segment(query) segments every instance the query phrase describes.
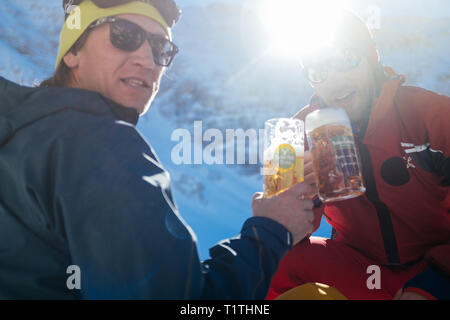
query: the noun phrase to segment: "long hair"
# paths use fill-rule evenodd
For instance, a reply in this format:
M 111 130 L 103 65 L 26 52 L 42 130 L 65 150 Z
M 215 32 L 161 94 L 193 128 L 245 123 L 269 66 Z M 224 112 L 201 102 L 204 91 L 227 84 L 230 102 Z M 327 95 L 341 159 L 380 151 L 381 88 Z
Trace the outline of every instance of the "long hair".
M 63 59 L 62 59 L 51 77 L 42 81 L 38 87 L 51 87 L 64 86 L 68 86 L 69 83 L 72 77 L 72 73 L 71 69 L 65 63 Z M 88 28 L 77 40 L 70 49 L 69 52 L 75 55 L 82 49 L 91 31 L 92 30 Z

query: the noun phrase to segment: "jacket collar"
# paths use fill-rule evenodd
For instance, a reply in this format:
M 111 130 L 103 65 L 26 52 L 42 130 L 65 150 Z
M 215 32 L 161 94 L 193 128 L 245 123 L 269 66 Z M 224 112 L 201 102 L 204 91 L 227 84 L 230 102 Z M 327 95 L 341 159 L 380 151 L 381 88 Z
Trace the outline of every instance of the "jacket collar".
M 21 128 L 30 124 L 42 118 L 66 109 L 72 109 L 89 114 L 101 116 L 108 116 L 136 125 L 139 117 L 138 113 L 135 109 L 125 107 L 110 100 L 95 92 L 86 90 L 63 87 L 33 88 L 18 85 L 5 79 L 0 76 L 0 145 Z
M 394 120 L 393 114 L 395 97 L 399 88 L 405 81 L 405 76 L 396 74 L 393 69 L 389 67 L 385 67 L 384 69 L 387 79 L 382 83 L 380 91 L 378 95 L 373 101 L 367 125 L 367 130 L 365 130 L 364 139 L 364 143 L 369 143 L 373 135 L 381 125 L 384 125 Z
M 125 107 L 113 101 L 102 96 L 101 96 L 105 101 L 110 108 L 112 112 L 117 120 L 121 120 L 132 124 L 136 126 L 138 122 L 139 118 L 139 113 L 133 108 L 129 107 Z

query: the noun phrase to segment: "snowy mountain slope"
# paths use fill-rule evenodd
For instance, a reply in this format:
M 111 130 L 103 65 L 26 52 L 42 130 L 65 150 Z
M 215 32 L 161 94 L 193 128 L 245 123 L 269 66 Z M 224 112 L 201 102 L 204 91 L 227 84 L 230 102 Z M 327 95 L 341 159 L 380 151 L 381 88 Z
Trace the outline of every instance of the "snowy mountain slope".
M 1 52 L 0 73 L 1 75 L 17 82 L 30 85 L 34 82 L 43 80 L 43 78 L 50 76 L 53 70 L 57 47 L 59 40 L 59 30 L 63 20 L 61 2 L 59 1 L 37 0 L 16 0 L 14 1 L 2 1 L 0 4 L 0 44 Z
M 251 6 L 259 0 L 234 1 L 222 0 L 179 0 L 183 10 L 182 20 L 174 29 L 174 40 L 182 50 L 164 77 L 160 92 L 150 111 L 140 120 L 138 127 L 154 148 L 171 175 L 174 195 L 181 214 L 197 234 L 200 256 L 206 258 L 210 247 L 220 240 L 237 234 L 243 221 L 251 215 L 251 194 L 262 189 L 262 178 L 259 174 L 259 165 L 175 165 L 171 158 L 171 152 L 177 142 L 170 140 L 172 132 L 183 127 L 192 133 L 194 120 L 203 121 L 203 132 L 209 128 L 226 129 L 261 129 L 265 120 L 272 117 L 290 116 L 307 103 L 312 90 L 303 78 L 297 60 L 267 55 L 264 35 L 261 31 L 261 22 Z M 378 4 L 383 11 L 381 29 L 373 32 L 384 64 L 393 66 L 396 71 L 407 76 L 407 83 L 450 94 L 449 47 L 449 4 L 445 1 L 379 1 L 358 1 L 358 7 L 363 13 L 365 4 Z M 17 82 L 29 85 L 50 75 L 54 66 L 60 27 L 63 19 L 60 0 L 16 0 L 0 2 L 0 75 Z M 316 235 L 329 236 L 330 228 L 324 220 Z
M 283 60 L 259 54 L 265 49 L 259 39 L 250 39 L 251 45 L 242 47 L 242 43 L 249 44 L 246 29 L 254 29 L 254 21 L 242 22 L 242 12 L 235 7 L 228 7 L 221 5 L 188 8 L 184 10 L 184 19 L 176 29 L 175 36 L 185 50 L 177 58 L 177 62 L 169 72 L 166 87 L 152 108 L 159 110 L 163 117 L 192 132 L 194 120 L 202 120 L 204 128 L 219 128 L 223 132 L 225 128 L 261 128 L 265 119 L 278 116 L 290 116 L 307 102 L 312 90 L 304 80 L 295 60 Z M 261 189 L 262 177 L 257 175 L 259 166 L 208 166 L 200 168 L 192 165 L 175 166 L 167 155 L 164 161 L 177 181 L 174 192 L 184 215 L 198 235 L 201 255 L 205 257 L 209 239 L 219 240 L 238 231 L 239 222 L 250 215 L 250 196 Z M 383 17 L 381 30 L 374 32 L 384 64 L 393 66 L 398 72 L 406 74 L 409 83 L 450 94 L 449 82 L 447 76 L 450 64 L 447 56 L 449 23 L 447 19 L 395 17 Z M 153 130 L 148 129 L 159 120 L 151 113 L 143 118 L 149 123 L 139 125 L 145 133 Z M 185 194 L 185 190 L 195 184 L 198 204 L 208 200 L 208 205 L 194 206 L 192 201 L 194 194 Z M 231 184 L 229 188 L 222 189 L 224 194 L 220 197 L 222 181 L 230 182 L 236 171 L 240 173 L 235 184 Z M 316 235 L 329 236 L 330 228 L 325 220 Z M 254 182 L 242 188 L 243 171 L 254 174 L 248 178 Z M 165 143 L 155 147 L 160 155 L 170 153 Z M 154 144 L 168 140 L 171 131 L 165 136 L 152 140 Z M 217 172 L 218 179 L 211 181 L 206 172 Z M 227 210 L 231 199 L 238 211 Z M 227 197 L 233 189 L 240 197 Z M 227 12 L 227 19 L 218 20 L 222 12 Z M 221 221 L 221 228 L 213 228 L 214 222 Z M 230 228 L 226 228 L 225 216 L 229 221 Z M 416 25 L 411 23 L 408 19 L 421 23 Z M 227 206 L 218 198 L 225 198 Z M 214 236 L 217 229 L 223 232 Z M 176 142 L 172 142 L 171 147 L 175 146 Z

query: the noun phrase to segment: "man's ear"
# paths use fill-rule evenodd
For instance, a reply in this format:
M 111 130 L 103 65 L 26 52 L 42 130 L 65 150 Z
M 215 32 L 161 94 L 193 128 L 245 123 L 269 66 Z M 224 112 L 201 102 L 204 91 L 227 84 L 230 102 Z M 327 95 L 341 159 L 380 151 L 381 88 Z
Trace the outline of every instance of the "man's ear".
M 76 56 L 78 55 L 71 53 L 73 52 L 68 52 L 63 58 L 64 61 L 67 66 L 72 69 L 73 68 L 77 68 L 79 64 L 79 56 Z

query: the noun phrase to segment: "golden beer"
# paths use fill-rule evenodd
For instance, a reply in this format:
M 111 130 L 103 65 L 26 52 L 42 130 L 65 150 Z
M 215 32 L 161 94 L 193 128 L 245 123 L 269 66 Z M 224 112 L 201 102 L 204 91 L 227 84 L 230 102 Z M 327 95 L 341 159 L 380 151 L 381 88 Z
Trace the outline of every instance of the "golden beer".
M 302 120 L 287 118 L 268 119 L 265 123 L 264 148 L 264 164 L 263 171 L 264 179 L 263 188 L 265 197 L 271 197 L 284 191 L 299 182 L 304 181 L 304 124 Z
M 307 130 L 308 140 L 312 157 L 313 168 L 316 178 L 320 199 L 324 202 L 328 202 L 353 198 L 361 195 L 365 192 L 358 154 L 354 141 L 353 133 L 350 126 L 350 122 L 343 121 L 342 109 L 336 112 L 334 108 L 330 110 L 326 109 L 313 112 L 318 114 L 312 116 L 313 118 L 307 126 Z M 326 119 L 331 119 L 332 123 L 326 124 Z
M 264 197 L 270 197 L 276 195 L 286 190 L 297 183 L 304 181 L 304 157 L 298 155 L 295 159 L 295 163 L 292 169 L 284 170 L 279 167 L 274 166 L 274 161 L 272 160 L 266 162 L 264 166 L 265 172 L 274 171 L 273 174 L 268 174 L 264 175 Z

